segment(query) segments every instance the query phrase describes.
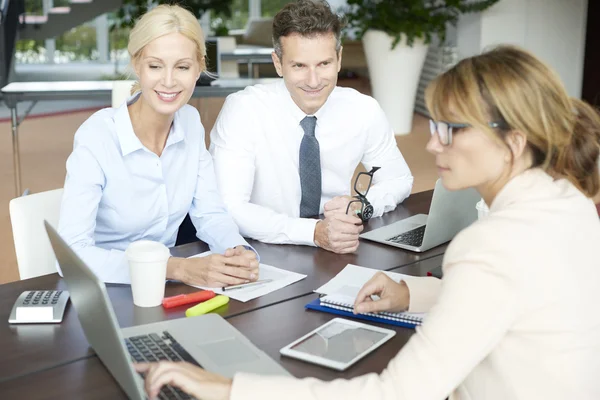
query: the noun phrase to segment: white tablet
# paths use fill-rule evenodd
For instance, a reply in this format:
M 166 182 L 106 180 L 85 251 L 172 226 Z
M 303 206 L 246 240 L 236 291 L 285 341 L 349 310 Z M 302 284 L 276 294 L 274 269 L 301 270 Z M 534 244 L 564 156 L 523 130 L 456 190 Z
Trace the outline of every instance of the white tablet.
M 395 335 L 395 331 L 340 318 L 336 318 L 281 349 L 280 354 L 341 371 L 346 369 L 390 339 Z

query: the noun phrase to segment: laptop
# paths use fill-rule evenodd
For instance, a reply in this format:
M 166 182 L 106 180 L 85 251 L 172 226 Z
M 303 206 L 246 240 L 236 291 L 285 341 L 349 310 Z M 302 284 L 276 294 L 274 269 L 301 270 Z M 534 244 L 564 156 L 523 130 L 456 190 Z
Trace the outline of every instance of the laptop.
M 58 262 L 61 268 L 74 306 L 87 339 L 103 363 L 126 393 L 130 399 L 146 399 L 142 377 L 134 370 L 132 360 L 139 362 L 163 360 L 187 361 L 219 374 L 230 377 L 241 371 L 259 374 L 291 376 L 287 371 L 267 355 L 256 347 L 242 334 L 220 316 L 216 314 L 208 314 L 196 317 L 178 319 L 120 329 L 104 284 L 96 276 L 69 247 L 52 227 L 45 221 L 46 230 Z M 175 387 L 165 386 L 161 392 L 159 399 L 187 399 L 192 398 Z
M 378 228 L 360 235 L 361 238 L 416 252 L 422 252 L 449 241 L 459 232 L 477 219 L 476 203 L 482 198 L 473 188 L 456 191 L 450 191 L 444 188 L 439 178 L 436 183 L 428 215 L 424 214 L 418 214 L 383 227 Z

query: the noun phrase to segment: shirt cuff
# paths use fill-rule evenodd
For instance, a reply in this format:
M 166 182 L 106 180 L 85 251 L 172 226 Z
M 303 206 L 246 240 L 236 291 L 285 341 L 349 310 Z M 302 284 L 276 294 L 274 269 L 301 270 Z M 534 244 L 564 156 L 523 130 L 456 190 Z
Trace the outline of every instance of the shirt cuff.
M 256 255 L 258 261 L 260 262 L 260 256 L 258 252 L 251 246 L 247 244 L 242 246 L 248 250 L 253 251 Z
M 408 312 L 427 312 L 437 301 L 439 293 L 441 289 L 441 280 L 433 277 L 403 277 L 404 282 L 407 284 L 410 296 L 410 302 Z
M 292 243 L 302 245 L 317 246 L 314 242 L 314 237 L 315 227 L 319 219 L 301 218 L 289 218 L 288 226 L 289 238 Z
M 372 218 L 381 216 L 385 213 L 391 211 L 395 209 L 397 205 L 394 200 L 393 196 L 389 194 L 384 194 L 381 196 L 373 195 L 368 197 L 369 201 L 373 207 L 373 214 Z

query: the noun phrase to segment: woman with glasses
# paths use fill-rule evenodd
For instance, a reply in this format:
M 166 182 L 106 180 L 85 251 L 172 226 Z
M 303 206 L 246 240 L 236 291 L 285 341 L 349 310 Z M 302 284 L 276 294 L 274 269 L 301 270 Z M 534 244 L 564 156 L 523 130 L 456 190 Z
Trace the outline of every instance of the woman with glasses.
M 600 183 L 597 165 L 600 143 L 600 118 L 593 108 L 579 100 L 570 98 L 554 72 L 532 55 L 515 47 L 501 47 L 463 61 L 436 79 L 427 90 L 427 104 L 433 119 L 428 150 L 435 155 L 439 174 L 446 189 L 476 188 L 490 208 L 490 214 L 458 234 L 449 246 L 443 261 L 444 278 L 413 278 L 397 284 L 381 272 L 362 288 L 355 302 L 355 312 L 400 311 L 428 312 L 425 321 L 382 373 L 330 382 L 238 374 L 230 381 L 189 365 L 162 364 L 138 368 L 148 372 L 147 389 L 152 396 L 163 383 L 174 383 L 202 399 L 397 399 L 442 400 L 446 398 L 467 400 L 544 399 L 600 399 L 600 312 L 600 224 L 591 197 L 599 191 Z

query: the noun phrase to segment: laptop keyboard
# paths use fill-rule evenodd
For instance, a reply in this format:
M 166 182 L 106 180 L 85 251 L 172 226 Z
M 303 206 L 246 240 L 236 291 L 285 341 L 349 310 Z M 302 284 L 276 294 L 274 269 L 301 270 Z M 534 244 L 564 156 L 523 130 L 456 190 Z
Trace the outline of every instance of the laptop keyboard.
M 425 229 L 426 225 L 424 225 L 396 236 L 387 239 L 385 240 L 390 242 L 418 247 L 422 245 Z
M 161 336 L 155 333 L 131 337 L 125 339 L 125 344 L 130 355 L 135 362 L 155 362 L 164 360 L 180 362 L 181 361 L 186 361 L 198 366 L 198 362 L 165 330 Z M 167 385 L 162 388 L 159 394 L 158 398 L 162 400 L 177 400 L 192 399 L 192 397 L 175 387 Z

